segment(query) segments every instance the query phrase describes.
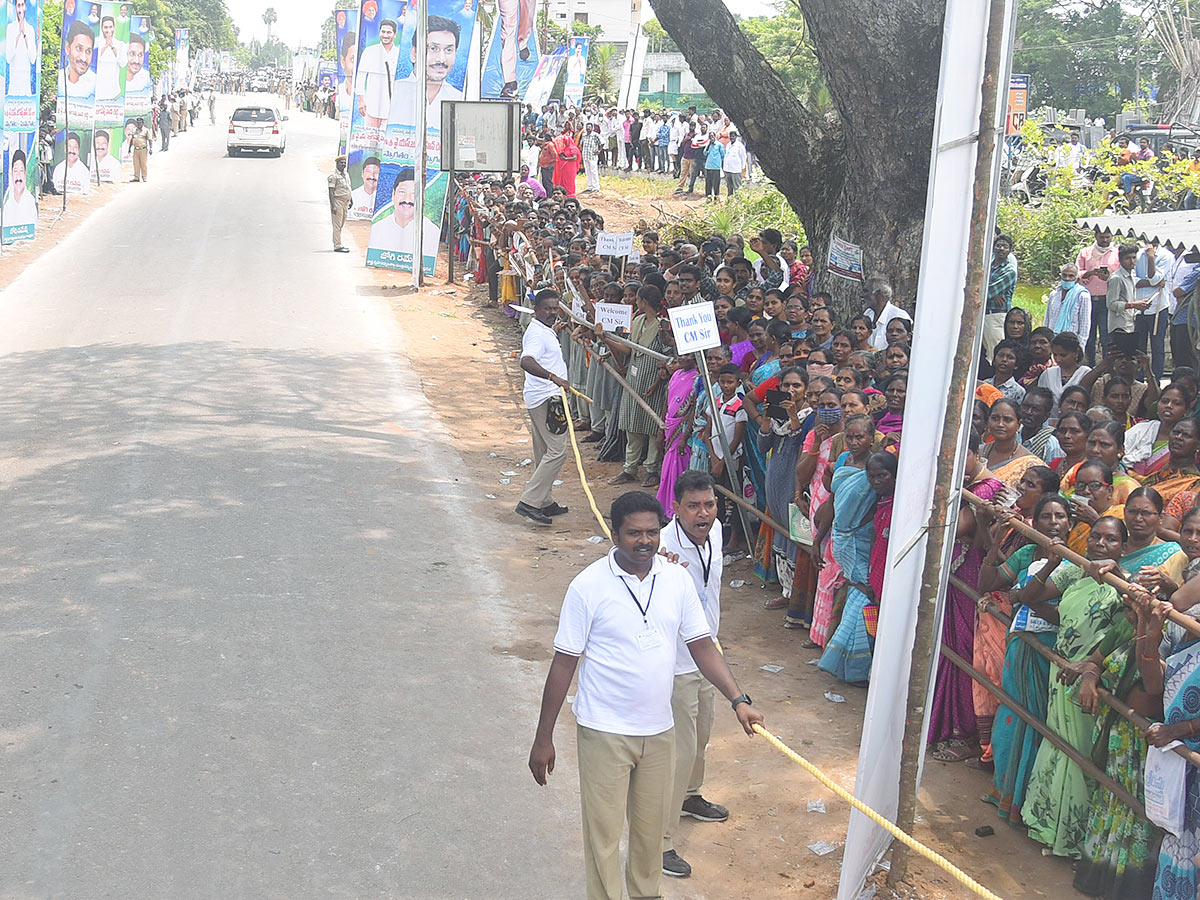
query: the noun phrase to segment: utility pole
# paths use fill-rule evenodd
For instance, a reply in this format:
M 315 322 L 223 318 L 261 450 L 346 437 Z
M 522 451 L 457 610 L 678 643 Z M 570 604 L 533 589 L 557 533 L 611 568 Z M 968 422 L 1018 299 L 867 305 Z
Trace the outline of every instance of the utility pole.
M 425 182 L 427 159 L 427 64 L 428 0 L 422 0 L 418 5 L 416 36 L 416 55 L 414 64 L 417 86 L 415 109 L 415 133 L 417 140 L 414 177 L 414 253 L 412 265 L 412 284 L 415 290 L 423 285 L 423 253 Z

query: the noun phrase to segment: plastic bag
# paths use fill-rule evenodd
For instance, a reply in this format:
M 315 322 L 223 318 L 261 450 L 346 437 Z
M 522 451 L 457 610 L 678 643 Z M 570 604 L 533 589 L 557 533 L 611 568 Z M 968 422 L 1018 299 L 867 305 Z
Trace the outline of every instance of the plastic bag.
M 1187 763 L 1184 758 L 1173 752 L 1172 748 L 1181 745 L 1177 740 L 1162 748 L 1149 746 L 1146 760 L 1144 779 L 1146 818 L 1179 838 L 1184 830 L 1184 811 L 1186 800 L 1186 773 Z

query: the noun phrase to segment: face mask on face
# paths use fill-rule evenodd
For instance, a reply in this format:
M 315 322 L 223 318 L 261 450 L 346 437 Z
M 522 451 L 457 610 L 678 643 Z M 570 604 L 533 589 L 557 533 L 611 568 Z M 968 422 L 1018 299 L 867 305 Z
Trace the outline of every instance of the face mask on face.
M 834 364 L 820 364 L 812 363 L 807 365 L 807 372 L 810 377 L 823 376 L 832 376 L 834 371 Z
M 839 421 L 842 417 L 842 409 L 836 408 L 825 408 L 816 410 L 816 420 L 819 424 L 832 425 Z
M 1076 282 L 1063 279 L 1065 280 L 1060 281 L 1060 285 L 1063 292 L 1066 293 L 1070 291 L 1074 286 Z

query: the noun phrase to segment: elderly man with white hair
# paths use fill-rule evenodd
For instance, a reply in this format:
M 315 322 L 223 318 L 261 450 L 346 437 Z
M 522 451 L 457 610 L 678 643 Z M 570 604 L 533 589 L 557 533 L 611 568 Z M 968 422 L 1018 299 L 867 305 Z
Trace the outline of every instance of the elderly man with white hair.
M 906 311 L 892 302 L 893 291 L 886 279 L 881 276 L 876 275 L 868 278 L 865 285 L 866 307 L 862 314 L 872 321 L 873 329 L 870 339 L 870 346 L 876 350 L 884 350 L 887 346 L 886 331 L 888 323 L 894 319 L 903 318 L 911 322 L 912 318 Z

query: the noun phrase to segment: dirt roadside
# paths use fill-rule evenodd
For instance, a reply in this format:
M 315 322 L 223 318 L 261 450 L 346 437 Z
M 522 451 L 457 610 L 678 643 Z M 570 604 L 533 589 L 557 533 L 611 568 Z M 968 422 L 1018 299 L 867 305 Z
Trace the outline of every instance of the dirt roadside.
M 443 256 L 437 274 L 420 294 L 412 294 L 405 275 L 361 268 L 357 291 L 386 298 L 403 330 L 406 348 L 426 395 L 446 427 L 479 492 L 481 507 L 508 529 L 512 540 L 493 554 L 495 565 L 511 586 L 526 636 L 494 652 L 514 655 L 544 669 L 553 654 L 551 644 L 565 585 L 606 548 L 587 540 L 600 533 L 580 488 L 573 457 L 564 468 L 555 498 L 571 510 L 545 531 L 526 524 L 512 512 L 530 472 L 531 443 L 521 399 L 522 374 L 516 361 L 521 335 L 514 322 L 486 304 L 485 292 L 466 285 L 446 285 Z M 665 880 L 664 895 L 675 898 L 808 897 L 826 900 L 835 896 L 850 807 L 762 741 L 748 741 L 732 719 L 719 716 L 709 752 L 705 795 L 732 808 L 731 821 L 720 826 L 683 821 L 677 847 L 694 868 L 687 881 Z M 747 560 L 727 567 L 723 592 L 722 640 L 736 676 L 766 715 L 768 727 L 848 790 L 853 790 L 866 692 L 840 684 L 814 667 L 819 653 L 800 648 L 801 637 L 781 627 L 782 613 L 762 609 L 767 594 L 754 579 Z M 1070 862 L 1041 856 L 1037 846 L 997 817 L 994 808 L 981 802 L 990 778 L 963 766 L 929 761 L 926 767 L 916 836 L 1005 898 L 1075 897 Z M 931 863 L 914 858 L 904 896 L 937 900 L 975 896 Z M 587 205 L 602 211 L 612 229 L 656 218 L 644 201 L 589 196 Z M 592 445 L 583 446 L 585 473 L 602 511 L 618 491 L 604 482 L 620 465 L 597 463 Z M 569 728 L 559 727 L 560 772 L 573 780 L 573 738 Z M 366 247 L 367 225 L 351 222 L 346 235 L 355 253 Z M 808 847 L 823 840 L 835 850 L 822 857 Z M 994 836 L 976 837 L 975 828 L 992 825 Z M 676 216 L 690 203 L 668 199 Z M 809 811 L 811 801 L 823 801 L 824 811 Z M 844 697 L 844 702 L 831 702 L 825 692 Z M 763 665 L 782 666 L 776 674 L 763 670 Z M 879 897 L 889 896 L 879 875 Z

